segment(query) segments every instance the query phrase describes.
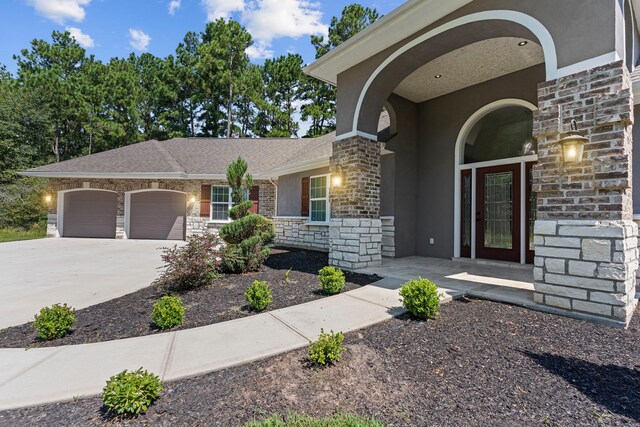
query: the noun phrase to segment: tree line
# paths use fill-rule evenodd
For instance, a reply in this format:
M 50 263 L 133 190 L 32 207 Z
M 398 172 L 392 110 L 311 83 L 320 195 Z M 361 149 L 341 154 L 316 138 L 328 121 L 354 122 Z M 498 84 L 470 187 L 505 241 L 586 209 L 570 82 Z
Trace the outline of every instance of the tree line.
M 3 218 L 9 210 L 8 204 L 21 200 L 31 185 L 18 180 L 17 172 L 31 167 L 120 147 L 149 139 L 163 140 L 176 137 L 314 137 L 335 129 L 335 88 L 302 73 L 303 59 L 299 54 L 291 53 L 264 61 L 262 65 L 251 63 L 246 51 L 254 42 L 245 27 L 233 20 L 220 19 L 209 23 L 202 32 L 188 32 L 172 54 L 163 58 L 147 53 L 102 61 L 87 53 L 68 32 L 53 31 L 50 40 L 37 39 L 13 57 L 18 68 L 15 76 L 0 64 L 0 211 L 0 227 L 7 223 Z M 379 19 L 378 11 L 352 3 L 343 9 L 341 16 L 332 18 L 327 36 L 312 36 L 310 41 L 318 58 Z M 311 124 L 308 132 L 301 136 L 297 115 Z

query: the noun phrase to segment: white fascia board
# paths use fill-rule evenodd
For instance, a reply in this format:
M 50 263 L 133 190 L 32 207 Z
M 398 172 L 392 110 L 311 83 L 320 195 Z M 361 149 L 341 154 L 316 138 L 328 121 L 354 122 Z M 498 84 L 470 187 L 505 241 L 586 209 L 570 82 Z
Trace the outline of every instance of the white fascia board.
M 328 157 L 319 159 L 315 159 L 311 161 L 303 162 L 270 170 L 260 174 L 268 178 L 276 178 L 282 176 L 305 171 L 326 167 L 328 167 L 330 163 L 330 158 Z
M 304 68 L 305 73 L 326 82 L 336 85 L 337 81 L 337 75 L 410 36 L 469 3 L 474 0 L 410 0 L 397 8 L 344 43 L 329 52 Z

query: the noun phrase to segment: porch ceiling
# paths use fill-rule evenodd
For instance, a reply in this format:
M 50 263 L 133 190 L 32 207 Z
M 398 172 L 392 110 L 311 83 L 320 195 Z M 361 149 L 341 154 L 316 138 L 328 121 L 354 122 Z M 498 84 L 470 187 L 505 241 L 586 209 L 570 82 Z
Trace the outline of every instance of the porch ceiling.
M 416 103 L 432 99 L 471 86 L 509 74 L 544 62 L 543 48 L 535 42 L 527 39 L 527 45 L 519 46 L 523 39 L 511 37 L 501 37 L 476 42 L 450 52 L 431 61 L 419 68 L 400 83 L 393 92 Z

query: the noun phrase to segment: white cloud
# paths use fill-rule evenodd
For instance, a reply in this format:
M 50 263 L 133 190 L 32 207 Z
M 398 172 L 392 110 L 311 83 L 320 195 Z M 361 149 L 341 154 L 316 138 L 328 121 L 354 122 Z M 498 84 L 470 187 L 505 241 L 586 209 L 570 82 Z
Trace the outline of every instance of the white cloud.
M 91 36 L 82 32 L 82 30 L 76 27 L 66 27 L 66 29 L 77 42 L 81 46 L 85 48 L 89 48 L 94 47 L 95 43 Z
M 132 48 L 139 51 L 146 51 L 151 40 L 150 36 L 142 31 L 137 29 L 131 29 L 130 27 L 129 31 L 130 39 L 129 43 Z
M 176 10 L 180 8 L 181 6 L 181 0 L 171 0 L 169 4 L 169 13 L 170 15 L 174 15 Z
M 247 55 L 252 59 L 256 60 L 257 59 L 261 59 L 272 58 L 274 55 L 274 51 L 270 49 L 270 45 L 259 42 L 255 43 L 246 50 Z
M 322 14 L 319 3 L 312 2 L 305 0 L 256 0 L 242 13 L 242 21 L 255 39 L 264 43 L 269 43 L 273 40 L 282 37 L 289 37 L 296 38 L 307 35 L 314 34 L 326 35 L 328 31 L 328 26 L 322 23 Z
M 51 20 L 61 25 L 67 20 L 72 20 L 80 23 L 85 17 L 85 12 L 84 7 L 88 5 L 91 0 L 27 0 L 35 9 L 38 13 Z
M 202 0 L 202 4 L 207 12 L 207 21 L 213 21 L 222 18 L 229 18 L 232 13 L 237 12 L 241 12 L 245 10 L 245 4 L 244 0 Z

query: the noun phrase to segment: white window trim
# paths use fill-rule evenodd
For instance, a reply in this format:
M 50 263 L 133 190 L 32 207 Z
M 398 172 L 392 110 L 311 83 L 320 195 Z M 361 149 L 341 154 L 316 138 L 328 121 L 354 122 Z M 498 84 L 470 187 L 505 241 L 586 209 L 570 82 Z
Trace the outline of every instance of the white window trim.
M 308 220 L 307 224 L 314 225 L 328 225 L 330 222 L 331 209 L 330 208 L 330 199 L 329 195 L 330 191 L 330 174 L 322 174 L 322 175 L 309 176 L 309 213 Z M 312 213 L 312 201 L 317 201 L 320 200 L 326 200 L 326 219 L 323 221 L 314 221 L 311 219 Z M 326 193 L 325 197 L 319 198 L 311 198 L 311 181 L 315 178 L 325 178 Z
M 228 207 L 227 211 L 233 207 L 232 196 L 232 188 L 222 185 L 211 185 L 210 196 L 210 213 L 209 222 L 214 223 L 228 223 L 232 221 L 228 216 L 226 220 L 218 219 L 213 219 L 212 215 L 213 215 L 213 204 L 219 205 L 223 205 L 223 202 L 213 202 L 213 192 L 214 188 L 229 188 L 229 194 L 227 203 L 227 207 Z

